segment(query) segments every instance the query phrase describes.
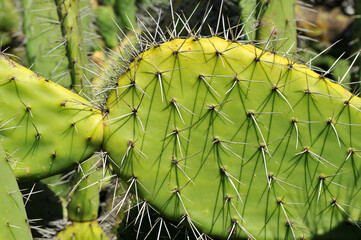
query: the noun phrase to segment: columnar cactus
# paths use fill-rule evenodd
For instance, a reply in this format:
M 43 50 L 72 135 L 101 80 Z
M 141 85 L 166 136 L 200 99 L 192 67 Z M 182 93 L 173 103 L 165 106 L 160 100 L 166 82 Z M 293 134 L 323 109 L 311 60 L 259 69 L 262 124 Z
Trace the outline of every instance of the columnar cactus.
M 59 17 L 61 28 L 62 33 L 66 47 L 66 51 L 72 83 L 70 86 L 78 92 L 85 89 L 83 88 L 87 86 L 87 81 L 85 75 L 84 67 L 87 63 L 86 54 L 86 50 L 83 44 L 82 32 L 82 28 L 80 20 L 80 0 L 56 0 L 57 10 Z

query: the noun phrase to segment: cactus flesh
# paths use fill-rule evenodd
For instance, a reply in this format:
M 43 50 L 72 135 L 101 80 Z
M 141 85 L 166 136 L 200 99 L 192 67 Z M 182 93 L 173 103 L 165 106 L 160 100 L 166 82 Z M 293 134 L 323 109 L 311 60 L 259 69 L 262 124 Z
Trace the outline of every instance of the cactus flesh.
M 346 219 L 357 225 L 360 215 L 361 194 L 359 180 L 360 158 L 357 153 L 361 148 L 358 137 L 361 133 L 361 100 L 343 88 L 304 66 L 292 62 L 275 54 L 263 51 L 253 46 L 212 37 L 177 39 L 152 47 L 138 56 L 118 79 L 117 87 L 108 98 L 104 146 L 115 163 L 113 167 L 129 184 L 129 189 L 135 191 L 164 215 L 174 220 L 185 221 L 211 236 L 226 238 L 230 236 L 267 239 L 294 238 L 322 234 Z

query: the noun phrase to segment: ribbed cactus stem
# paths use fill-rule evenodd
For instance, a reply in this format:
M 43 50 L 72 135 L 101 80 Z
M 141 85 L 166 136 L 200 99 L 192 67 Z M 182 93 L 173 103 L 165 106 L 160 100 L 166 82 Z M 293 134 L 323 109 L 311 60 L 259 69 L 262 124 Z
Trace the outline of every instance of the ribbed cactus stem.
M 85 91 L 86 80 L 84 76 L 85 72 L 83 66 L 87 63 L 87 58 L 85 49 L 83 48 L 82 31 L 80 23 L 80 15 L 79 0 L 54 0 L 57 6 L 60 23 L 63 37 L 66 44 L 66 53 L 69 63 L 69 69 L 71 76 L 72 83 L 71 88 L 77 92 Z
M 324 234 L 346 220 L 358 226 L 361 196 L 359 181 L 359 165 L 361 144 L 357 137 L 361 132 L 361 99 L 303 65 L 297 64 L 270 52 L 256 48 L 252 45 L 213 38 L 198 38 L 176 39 L 155 46 L 140 54 L 117 80 L 117 87 L 108 98 L 104 134 L 104 147 L 113 161 L 113 168 L 129 186 L 128 191 L 133 191 L 144 199 L 164 216 L 174 220 L 191 222 L 203 232 L 213 237 L 224 239 L 296 239 Z
M 32 67 L 31 69 L 42 76 L 55 82 L 65 87 L 69 88 L 71 83 L 70 75 L 66 74 L 68 67 L 68 59 L 64 57 L 65 51 L 65 47 L 63 43 L 58 41 L 62 36 L 60 26 L 58 23 L 58 15 L 55 7 L 55 3 L 53 2 L 38 0 L 23 0 L 22 3 L 23 23 L 22 21 L 23 30 L 26 40 L 26 44 L 25 49 L 27 65 Z

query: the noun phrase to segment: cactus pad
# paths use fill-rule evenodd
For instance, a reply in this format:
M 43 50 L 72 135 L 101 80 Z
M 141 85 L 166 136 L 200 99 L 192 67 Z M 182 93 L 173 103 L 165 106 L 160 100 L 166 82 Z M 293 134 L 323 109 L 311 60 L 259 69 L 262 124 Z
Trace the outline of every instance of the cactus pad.
M 57 240 L 81 240 L 85 239 L 90 240 L 109 240 L 109 239 L 104 232 L 102 228 L 98 225 L 97 221 L 94 221 L 90 222 L 76 222 L 66 227 L 66 229 L 61 232 L 57 235 Z
M 102 141 L 103 129 L 101 123 L 102 116 L 99 111 L 87 105 L 87 101 L 70 91 L 39 76 L 33 72 L 11 61 L 3 55 L 0 55 L 0 103 L 1 107 L 0 114 L 1 124 L 0 133 L 3 139 L 3 145 L 15 174 L 20 179 L 37 179 L 56 174 L 71 167 L 76 163 L 89 157 L 93 152 L 98 150 Z
M 27 217 L 24 206 L 21 193 L 18 186 L 14 175 L 6 159 L 5 153 L 3 148 L 0 144 L 0 180 L 1 184 L 0 191 L 0 198 L 1 202 L 0 209 L 0 239 L 22 239 L 27 240 L 32 238 L 29 226 L 27 221 Z
M 99 198 L 100 184 L 103 178 L 101 169 L 98 169 L 97 165 L 101 165 L 101 160 L 96 154 L 80 165 L 78 170 L 74 176 L 72 183 L 74 188 L 71 192 L 70 201 L 67 207 L 68 211 L 68 216 L 70 220 L 79 222 L 90 221 L 97 219 L 98 215 L 99 207 Z
M 253 46 L 212 37 L 177 39 L 154 46 L 137 57 L 118 79 L 117 86 L 108 99 L 104 145 L 114 163 L 114 168 L 129 185 L 129 189 L 136 192 L 164 216 L 184 223 L 193 228 L 194 235 L 200 236 L 202 232 L 210 236 L 223 237 L 273 239 L 300 238 L 323 234 L 344 221 L 357 225 L 360 215 L 361 194 L 360 190 L 361 144 L 361 100 L 343 88 L 307 68 L 271 53 L 260 50 Z

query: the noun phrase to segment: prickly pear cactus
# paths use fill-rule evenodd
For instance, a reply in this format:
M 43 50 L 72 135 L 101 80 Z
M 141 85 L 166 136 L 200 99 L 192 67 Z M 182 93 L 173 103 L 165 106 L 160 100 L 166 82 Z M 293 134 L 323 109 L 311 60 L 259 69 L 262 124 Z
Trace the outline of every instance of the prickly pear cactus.
M 54 22 L 58 22 L 58 14 L 55 5 L 52 1 L 32 0 L 22 0 L 23 16 L 23 22 L 22 24 L 24 33 L 26 40 L 26 58 L 28 66 L 32 66 L 32 70 L 38 73 L 43 77 L 50 78 L 55 82 L 65 87 L 70 87 L 71 81 L 69 74 L 67 74 L 68 70 L 68 59 L 61 56 L 65 55 L 65 47 L 63 42 L 59 41 L 62 37 L 60 26 L 60 24 L 54 24 Z
M 0 41 L 1 45 L 5 45 L 11 43 L 12 38 L 12 34 L 17 31 L 19 27 L 18 24 L 19 17 L 16 11 L 14 2 L 10 0 L 0 0 Z
M 35 180 L 56 174 L 72 167 L 78 162 L 84 160 L 98 150 L 102 141 L 103 128 L 101 123 L 102 119 L 100 112 L 87 104 L 86 100 L 72 92 L 46 79 L 40 77 L 33 72 L 11 61 L 5 55 L 0 55 L 0 89 L 1 93 L 0 100 L 1 109 L 0 116 L 2 123 L 0 130 L 3 137 L 3 146 L 8 154 L 8 158 L 16 176 L 21 179 Z
M 315 236 L 329 231 L 342 222 L 347 221 L 356 225 L 360 218 L 360 164 L 361 100 L 337 84 L 333 83 L 302 65 L 296 64 L 274 54 L 263 51 L 253 46 L 213 37 L 176 39 L 152 47 L 134 60 L 119 78 L 107 102 L 104 121 L 105 129 L 104 147 L 114 162 L 113 167 L 129 185 L 128 191 L 132 191 L 149 203 L 164 216 L 185 223 L 191 227 L 195 236 L 200 237 L 202 233 L 221 238 L 282 239 Z
M 296 49 L 297 45 L 296 41 L 297 41 L 296 23 L 295 8 L 296 0 L 270 0 L 266 1 L 262 0 L 258 1 L 259 9 L 260 9 L 258 13 L 259 15 L 257 35 L 257 39 L 261 40 L 265 40 L 269 39 L 271 40 L 269 44 L 273 47 L 274 50 L 280 49 L 284 52 Z
M 27 217 L 22 199 L 22 195 L 17 184 L 16 179 L 6 158 L 5 152 L 2 146 L 0 144 L 0 180 L 1 184 L 0 191 L 0 198 L 1 202 L 0 209 L 0 239 L 22 239 L 27 240 L 32 238 L 28 222 L 27 221 Z
M 91 221 L 97 219 L 98 215 L 99 205 L 99 194 L 100 188 L 99 184 L 104 177 L 101 170 L 100 172 L 96 166 L 101 164 L 101 159 L 95 155 L 85 161 L 79 166 L 78 171 L 75 175 L 72 184 L 74 187 L 70 194 L 70 200 L 67 206 L 68 212 L 68 218 L 73 221 L 78 222 Z
M 70 87 L 78 92 L 85 91 L 85 87 L 87 82 L 85 77 L 86 73 L 83 67 L 87 64 L 86 49 L 83 42 L 82 34 L 84 34 L 82 30 L 80 10 L 80 0 L 55 0 L 59 17 L 59 21 L 61 26 L 61 30 L 64 40 L 66 47 L 66 53 L 68 60 L 69 66 L 68 66 L 70 73 L 72 83 Z
M 109 240 L 109 239 L 106 235 L 102 229 L 98 224 L 97 221 L 92 221 L 88 222 L 76 222 L 70 225 L 63 231 L 58 234 L 56 239 L 59 240 L 80 240 L 84 239 L 93 240 Z

